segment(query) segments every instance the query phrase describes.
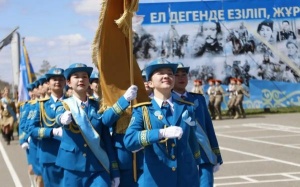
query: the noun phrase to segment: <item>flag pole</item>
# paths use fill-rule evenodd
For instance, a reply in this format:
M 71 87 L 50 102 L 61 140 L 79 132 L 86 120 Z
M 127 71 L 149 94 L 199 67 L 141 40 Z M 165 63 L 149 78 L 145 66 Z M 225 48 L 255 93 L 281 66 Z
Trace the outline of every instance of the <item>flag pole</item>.
M 129 60 L 130 74 L 130 84 L 133 85 L 134 83 L 134 73 L 133 54 L 133 50 L 132 31 L 132 20 L 133 14 L 137 11 L 138 7 L 139 0 L 124 0 L 124 12 L 122 16 L 117 20 L 116 19 L 116 24 L 117 24 L 119 28 L 121 28 L 123 33 L 128 37 Z M 137 179 L 137 174 L 136 153 L 133 153 L 133 174 L 134 180 L 136 183 Z M 132 113 L 133 106 L 133 102 L 130 103 L 131 107 L 131 111 Z
M 133 50 L 132 31 L 132 16 L 131 19 L 128 20 L 131 27 L 130 26 L 128 36 L 129 40 L 128 44 L 129 46 L 129 54 L 130 70 L 130 84 L 133 85 L 134 85 L 134 81 L 133 58 Z M 136 153 L 133 153 L 133 173 L 134 181 L 137 182 L 137 166 Z M 132 101 L 130 102 L 131 108 L 131 113 L 133 108 L 133 103 Z

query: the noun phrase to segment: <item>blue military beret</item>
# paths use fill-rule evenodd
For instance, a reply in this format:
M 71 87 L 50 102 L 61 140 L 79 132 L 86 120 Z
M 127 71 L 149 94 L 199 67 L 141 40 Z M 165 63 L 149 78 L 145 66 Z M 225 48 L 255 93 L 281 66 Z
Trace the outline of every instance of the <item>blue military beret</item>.
M 47 80 L 48 80 L 52 77 L 56 77 L 59 76 L 64 77 L 64 70 L 60 68 L 53 68 L 49 70 L 45 75 Z
M 146 76 L 146 80 L 149 81 L 151 77 L 154 72 L 155 71 L 162 68 L 169 68 L 173 71 L 174 75 L 177 69 L 178 64 L 175 64 L 168 61 L 164 59 L 160 58 L 161 59 L 157 59 L 149 63 L 145 69 Z
M 33 83 L 31 83 L 27 85 L 26 88 L 28 91 L 32 91 L 34 86 Z
M 73 73 L 80 72 L 87 72 L 87 73 L 90 78 L 91 72 L 92 74 L 93 69 L 92 67 L 88 67 L 86 64 L 80 63 L 75 63 L 71 65 L 66 69 L 65 68 L 64 75 L 67 80 L 68 80 Z
M 177 68 L 177 72 L 178 70 L 182 70 L 186 72 L 186 73 L 190 73 L 189 72 L 190 67 L 185 67 L 183 63 L 179 62 L 176 64 L 178 64 Z
M 43 85 L 46 81 L 47 82 L 46 76 L 44 75 L 43 75 L 40 77 L 39 78 L 37 81 L 39 82 L 39 85 Z
M 40 84 L 38 80 L 35 80 L 32 84 L 34 85 L 33 89 L 36 88 L 38 88 Z
M 97 72 L 92 72 L 91 76 L 90 77 L 90 83 L 94 82 L 92 81 L 98 79 L 99 79 L 99 73 Z

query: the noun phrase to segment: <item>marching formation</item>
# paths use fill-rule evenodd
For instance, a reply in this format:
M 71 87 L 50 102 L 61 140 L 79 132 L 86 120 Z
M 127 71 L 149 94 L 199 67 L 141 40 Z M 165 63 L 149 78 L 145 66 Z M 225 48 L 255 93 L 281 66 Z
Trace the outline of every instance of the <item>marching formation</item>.
M 12 105 L 3 97 L 1 101 L 1 124 L 3 136 L 7 139 L 8 145 L 12 134 L 12 124 L 18 119 L 19 140 L 21 148 L 26 151 L 28 166 L 28 174 L 33 187 L 64 187 L 68 186 L 81 187 L 99 186 L 104 187 L 133 187 L 137 186 L 148 187 L 156 186 L 197 187 L 204 187 L 213 186 L 214 180 L 214 172 L 218 171 L 223 162 L 209 111 L 211 104 L 207 107 L 205 98 L 202 94 L 189 92 L 186 89 L 188 82 L 189 67 L 184 67 L 183 63 L 171 63 L 164 59 L 158 59 L 149 63 L 142 72 L 145 87 L 149 96 L 149 102 L 139 103 L 130 108 L 130 102 L 137 98 L 137 86 L 131 85 L 117 101 L 113 106 L 103 109 L 101 105 L 101 94 L 99 82 L 99 73 L 93 72 L 93 68 L 81 63 L 72 64 L 67 69 L 53 68 L 27 87 L 31 99 L 19 105 L 19 116 L 15 116 L 9 112 Z M 124 131 L 117 130 L 116 124 L 129 107 L 132 111 L 131 120 Z M 238 95 L 233 106 L 235 112 L 240 116 L 242 111 L 238 102 Z M 214 92 L 218 95 L 225 91 L 217 84 L 209 93 Z M 215 96 L 215 114 L 219 117 L 220 107 L 216 101 L 221 99 Z

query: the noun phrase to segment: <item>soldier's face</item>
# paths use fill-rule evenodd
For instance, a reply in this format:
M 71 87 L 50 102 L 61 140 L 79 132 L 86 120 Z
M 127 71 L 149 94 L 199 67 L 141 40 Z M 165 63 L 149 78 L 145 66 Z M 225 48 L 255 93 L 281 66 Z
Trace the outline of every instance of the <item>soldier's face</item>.
M 177 70 L 176 74 L 175 75 L 175 81 L 174 90 L 177 91 L 185 91 L 185 89 L 188 83 L 188 76 L 187 72 L 186 72 L 183 70 Z
M 290 28 L 289 23 L 285 22 L 283 22 L 282 25 L 284 31 L 288 31 Z
M 97 93 L 98 91 L 99 80 L 97 79 L 95 80 L 93 80 L 90 86 L 93 91 Z
M 217 27 L 216 23 L 210 22 L 205 22 L 203 25 L 203 35 L 206 41 L 206 43 L 212 43 L 216 40 L 217 34 Z
M 295 55 L 297 53 L 297 49 L 295 45 L 294 44 L 290 44 L 286 47 L 288 47 L 288 54 L 291 55 Z
M 174 81 L 175 77 L 172 70 L 169 68 L 163 68 L 156 70 L 151 77 L 151 79 L 152 80 L 148 81 L 149 87 L 160 92 L 170 92 L 172 88 L 173 90 L 174 85 Z
M 66 84 L 65 78 L 60 76 L 56 77 L 51 77 L 48 82 L 48 87 L 49 85 L 50 90 L 55 91 L 62 91 Z
M 86 92 L 88 89 L 90 84 L 89 83 L 89 77 L 87 72 L 75 72 L 77 73 L 73 73 L 70 78 L 67 82 L 68 86 L 72 88 L 74 93 L 80 94 L 86 94 Z
M 271 39 L 272 33 L 273 32 L 271 28 L 267 26 L 263 25 L 262 26 L 259 32 L 259 34 L 267 41 L 269 41 Z

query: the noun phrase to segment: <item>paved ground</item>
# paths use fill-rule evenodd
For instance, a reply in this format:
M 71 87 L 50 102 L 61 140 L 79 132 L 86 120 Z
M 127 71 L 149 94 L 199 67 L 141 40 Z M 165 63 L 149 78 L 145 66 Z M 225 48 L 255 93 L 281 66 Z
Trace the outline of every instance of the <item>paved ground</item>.
M 240 187 L 300 187 L 300 113 L 294 113 L 292 114 L 260 115 L 250 116 L 245 119 L 239 119 L 235 120 L 229 119 L 225 119 L 221 121 L 213 121 L 220 145 L 224 161 L 220 171 L 215 175 L 215 186 Z M 15 139 L 9 147 L 1 139 L 0 144 L 0 167 L 1 173 L 0 178 L 1 182 L 0 186 L 7 187 L 20 186 L 29 187 L 29 180 L 27 174 L 27 167 L 25 153 L 20 147 Z
M 215 175 L 215 186 L 228 186 L 255 187 L 259 186 L 268 187 L 300 187 L 300 113 L 292 114 L 265 115 L 251 116 L 245 119 L 214 121 L 214 124 L 224 161 L 220 171 Z

